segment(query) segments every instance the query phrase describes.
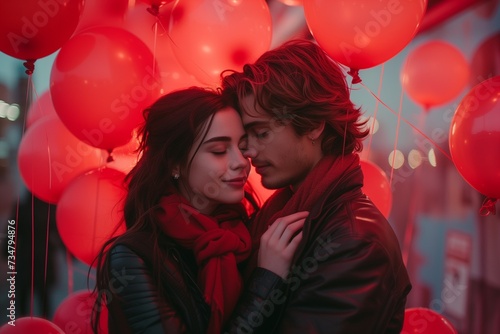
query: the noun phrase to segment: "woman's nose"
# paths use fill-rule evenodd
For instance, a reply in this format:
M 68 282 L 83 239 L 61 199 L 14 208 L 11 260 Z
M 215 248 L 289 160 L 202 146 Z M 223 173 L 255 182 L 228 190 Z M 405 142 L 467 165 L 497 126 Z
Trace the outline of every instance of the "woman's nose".
M 233 169 L 248 168 L 250 164 L 248 158 L 244 156 L 245 155 L 238 150 L 233 159 L 231 166 Z

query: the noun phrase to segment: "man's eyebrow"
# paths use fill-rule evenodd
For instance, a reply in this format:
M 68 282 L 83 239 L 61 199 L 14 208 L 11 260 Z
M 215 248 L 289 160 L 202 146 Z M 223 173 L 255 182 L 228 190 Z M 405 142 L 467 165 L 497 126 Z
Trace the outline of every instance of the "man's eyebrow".
M 254 121 L 243 125 L 245 130 L 246 131 L 252 128 L 259 126 L 269 126 L 269 121 Z

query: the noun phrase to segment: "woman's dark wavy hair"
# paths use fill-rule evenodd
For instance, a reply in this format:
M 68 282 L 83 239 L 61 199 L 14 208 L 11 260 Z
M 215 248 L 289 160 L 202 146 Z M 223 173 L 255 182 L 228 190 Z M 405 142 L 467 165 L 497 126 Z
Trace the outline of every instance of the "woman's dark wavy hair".
M 227 107 L 233 107 L 230 101 L 224 99 L 219 91 L 196 87 L 186 89 L 175 91 L 160 97 L 157 101 L 144 111 L 145 122 L 138 132 L 139 145 L 138 152 L 140 157 L 134 168 L 130 171 L 125 180 L 128 190 L 124 203 L 123 214 L 127 229 L 122 235 L 111 239 L 106 242 L 97 258 L 96 286 L 94 290 L 97 294 L 93 312 L 92 322 L 93 330 L 97 334 L 100 312 L 106 302 L 104 294 L 109 293 L 110 280 L 108 251 L 119 238 L 133 237 L 139 232 L 146 232 L 152 235 L 154 253 L 156 258 L 152 260 L 155 268 L 159 268 L 163 263 L 163 252 L 158 242 L 162 233 L 155 216 L 161 196 L 179 192 L 179 181 L 172 177 L 173 171 L 176 166 L 181 166 L 181 170 L 188 170 L 191 162 L 188 155 L 197 138 L 206 136 L 216 112 Z M 246 206 L 254 210 L 259 206 L 253 196 L 253 191 L 250 186 L 245 196 L 248 202 Z M 153 273 L 157 289 L 161 290 L 162 286 L 158 272 Z
M 254 63 L 245 65 L 242 72 L 227 70 L 222 73 L 222 84 L 223 94 L 234 101 L 240 113 L 246 111 L 237 102 L 249 95 L 254 95 L 256 104 L 274 119 L 281 123 L 290 123 L 298 135 L 303 135 L 315 128 L 324 120 L 325 126 L 322 138 L 322 150 L 324 154 L 335 155 L 342 155 L 362 150 L 362 141 L 369 132 L 363 128 L 367 122 L 360 121 L 361 112 L 360 108 L 356 108 L 350 99 L 350 91 L 346 81 L 346 77 L 339 65 L 330 58 L 317 44 L 309 40 L 297 39 L 289 41 L 274 49 L 266 52 Z

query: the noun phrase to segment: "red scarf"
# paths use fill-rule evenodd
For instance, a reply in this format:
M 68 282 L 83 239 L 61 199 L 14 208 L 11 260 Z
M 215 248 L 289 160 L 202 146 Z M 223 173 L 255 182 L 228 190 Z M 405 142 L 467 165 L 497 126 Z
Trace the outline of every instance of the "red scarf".
M 256 216 L 254 220 L 249 226 L 249 230 L 252 237 L 252 248 L 253 252 L 245 273 L 246 278 L 257 265 L 258 251 L 260 243 L 260 237 L 267 229 L 268 225 L 273 223 L 276 219 L 301 211 L 311 211 L 313 207 L 328 189 L 339 184 L 345 175 L 356 168 L 359 168 L 359 156 L 356 154 L 350 154 L 343 157 L 326 156 L 320 160 L 295 192 L 289 187 L 282 188 L 276 191 L 266 202 Z
M 236 264 L 249 257 L 251 249 L 251 239 L 248 231 L 242 220 L 246 214 L 244 207 L 237 205 L 223 205 L 212 217 L 200 213 L 185 199 L 178 195 L 172 195 L 161 198 L 160 205 L 162 209 L 158 216 L 163 231 L 183 247 L 192 250 L 199 266 L 198 277 L 198 283 L 204 293 L 205 300 L 211 307 L 211 315 L 207 333 L 220 333 L 225 322 L 231 314 L 239 297 L 242 287 L 242 280 Z

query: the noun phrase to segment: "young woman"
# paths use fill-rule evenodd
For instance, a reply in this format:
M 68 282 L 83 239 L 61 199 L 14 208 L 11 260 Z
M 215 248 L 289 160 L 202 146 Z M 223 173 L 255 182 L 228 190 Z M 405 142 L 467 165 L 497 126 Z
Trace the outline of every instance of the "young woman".
M 249 209 L 255 208 L 255 200 L 245 191 L 250 162 L 241 154 L 246 147 L 246 137 L 239 114 L 215 91 L 193 87 L 165 95 L 145 111 L 145 123 L 140 132 L 140 160 L 127 177 L 128 192 L 124 206 L 124 215 L 127 231 L 122 235 L 108 242 L 98 258 L 96 287 L 97 295 L 93 318 L 94 332 L 104 305 L 108 311 L 109 333 L 221 333 L 244 287 L 238 267 L 250 254 L 252 243 L 246 225 Z M 301 233 L 297 233 L 303 225 L 305 213 L 298 213 L 277 220 L 263 236 L 258 269 L 252 279 L 260 290 L 272 291 L 282 278 L 286 277 L 294 251 L 301 239 Z

